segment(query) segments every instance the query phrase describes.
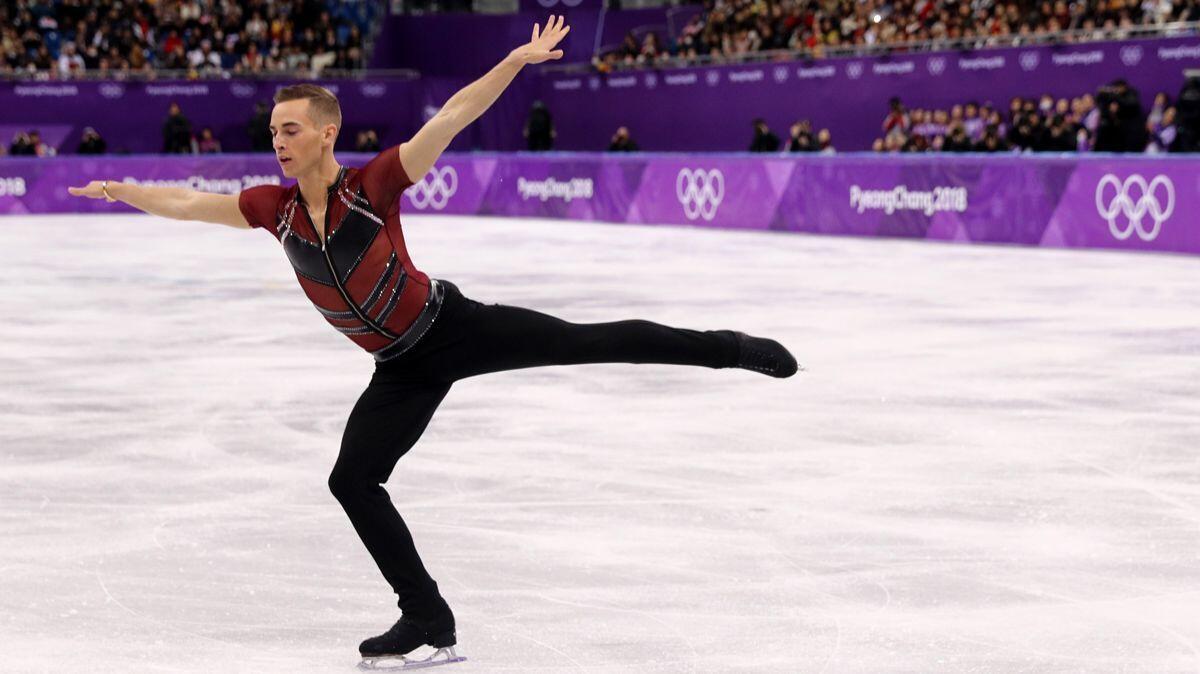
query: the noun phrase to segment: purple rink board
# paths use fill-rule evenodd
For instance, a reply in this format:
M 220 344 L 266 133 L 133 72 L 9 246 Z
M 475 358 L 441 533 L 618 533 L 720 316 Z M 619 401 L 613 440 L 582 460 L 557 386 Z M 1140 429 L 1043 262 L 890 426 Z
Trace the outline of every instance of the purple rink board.
M 401 195 L 403 213 L 472 214 L 675 225 L 967 242 L 1200 253 L 1200 157 L 976 155 L 883 156 L 864 154 L 789 157 L 742 154 L 618 154 L 586 153 L 445 154 L 435 167 Z M 231 193 L 263 183 L 282 184 L 276 161 L 264 155 L 226 155 L 211 157 L 0 158 L 0 214 L 135 211 L 129 206 L 69 196 L 66 187 L 104 178 Z M 360 166 L 372 155 L 344 154 L 341 161 Z

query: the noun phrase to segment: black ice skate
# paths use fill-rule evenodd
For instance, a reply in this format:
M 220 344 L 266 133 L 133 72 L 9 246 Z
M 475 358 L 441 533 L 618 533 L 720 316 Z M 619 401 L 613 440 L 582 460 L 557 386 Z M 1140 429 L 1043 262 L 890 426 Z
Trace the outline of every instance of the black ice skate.
M 787 349 L 775 340 L 750 336 L 742 332 L 734 332 L 739 348 L 738 362 L 737 367 L 762 373 L 773 377 L 782 378 L 790 377 L 796 373 L 799 368 L 795 359 Z
M 359 648 L 363 659 L 358 668 L 366 670 L 398 671 L 431 667 L 465 661 L 465 657 L 457 655 L 454 649 L 456 637 L 453 615 L 448 613 L 448 617 L 430 623 L 420 622 L 406 616 L 397 621 L 386 633 L 363 641 Z M 407 654 L 424 645 L 433 646 L 437 651 L 423 659 L 410 658 Z

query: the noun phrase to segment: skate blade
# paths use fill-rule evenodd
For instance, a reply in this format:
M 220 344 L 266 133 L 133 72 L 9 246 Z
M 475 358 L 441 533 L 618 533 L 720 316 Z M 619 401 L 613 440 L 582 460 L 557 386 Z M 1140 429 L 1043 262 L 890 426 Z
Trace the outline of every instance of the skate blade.
M 433 654 L 423 659 L 415 659 L 404 655 L 388 656 L 364 657 L 358 668 L 365 671 L 405 671 L 433 667 L 465 661 L 466 657 L 457 655 L 453 647 L 438 648 Z

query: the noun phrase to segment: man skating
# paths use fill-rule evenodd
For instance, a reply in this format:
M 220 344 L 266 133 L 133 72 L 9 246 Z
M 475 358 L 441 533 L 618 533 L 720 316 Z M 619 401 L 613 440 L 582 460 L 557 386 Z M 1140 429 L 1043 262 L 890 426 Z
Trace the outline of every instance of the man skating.
M 425 665 L 457 661 L 454 615 L 416 552 L 411 534 L 383 488 L 398 460 L 415 444 L 454 382 L 480 374 L 531 367 L 591 363 L 654 363 L 748 369 L 776 377 L 789 377 L 797 371 L 796 361 L 780 343 L 727 330 L 702 331 L 674 328 L 643 320 L 579 325 L 520 307 L 479 303 L 463 295 L 455 284 L 418 271 L 407 252 L 399 218 L 399 196 L 415 177 L 425 176 L 457 133 L 488 109 L 524 65 L 560 58 L 563 51 L 553 49 L 568 32 L 561 17 L 552 17 L 543 32 L 535 24 L 532 41 L 514 50 L 486 75 L 454 95 L 410 141 L 384 150 L 359 170 L 339 165 L 332 151 L 343 121 L 336 97 L 323 87 L 302 83 L 277 92 L 269 130 L 283 174 L 297 180 L 295 187 L 257 186 L 235 196 L 99 181 L 69 191 L 76 195 L 122 201 L 154 215 L 268 230 L 279 240 L 304 291 L 327 322 L 375 357 L 375 373 L 349 416 L 328 485 L 398 599 L 402 615 L 389 631 L 360 644 L 365 662 L 404 655 L 426 644 L 438 650 Z

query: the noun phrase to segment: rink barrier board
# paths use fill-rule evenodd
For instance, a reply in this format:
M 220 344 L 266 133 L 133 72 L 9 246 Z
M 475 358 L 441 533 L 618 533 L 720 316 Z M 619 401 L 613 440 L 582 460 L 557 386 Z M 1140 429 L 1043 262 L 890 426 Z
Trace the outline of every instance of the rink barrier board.
M 727 154 L 480 153 L 443 155 L 435 167 L 402 194 L 401 213 L 491 215 L 639 224 L 685 225 L 716 228 L 1075 248 L 1092 248 L 1200 253 L 1200 157 L 1083 155 L 966 155 L 884 156 L 865 154 L 818 156 Z M 269 154 L 165 157 L 157 156 L 26 158 L 0 158 L 0 215 L 135 212 L 131 206 L 69 196 L 66 187 L 101 178 L 232 194 L 258 184 L 282 184 L 276 161 Z M 339 158 L 348 165 L 361 165 L 373 155 L 345 154 Z

